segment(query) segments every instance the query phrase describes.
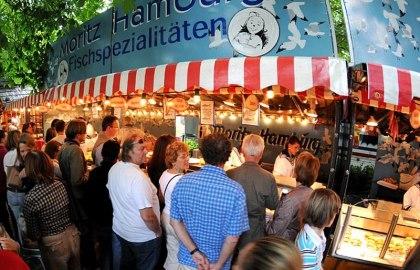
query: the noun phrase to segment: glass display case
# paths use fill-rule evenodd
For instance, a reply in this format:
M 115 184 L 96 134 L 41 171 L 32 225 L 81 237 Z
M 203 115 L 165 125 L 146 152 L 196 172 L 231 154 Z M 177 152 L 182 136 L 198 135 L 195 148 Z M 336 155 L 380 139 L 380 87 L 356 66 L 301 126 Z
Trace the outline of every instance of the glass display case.
M 420 237 L 420 213 L 414 213 L 401 210 L 400 206 L 390 203 L 384 202 L 376 203 L 366 208 L 343 204 L 338 219 L 337 225 L 335 230 L 333 243 L 330 250 L 331 256 L 341 259 L 380 266 L 393 269 L 402 269 L 409 253 L 414 248 Z

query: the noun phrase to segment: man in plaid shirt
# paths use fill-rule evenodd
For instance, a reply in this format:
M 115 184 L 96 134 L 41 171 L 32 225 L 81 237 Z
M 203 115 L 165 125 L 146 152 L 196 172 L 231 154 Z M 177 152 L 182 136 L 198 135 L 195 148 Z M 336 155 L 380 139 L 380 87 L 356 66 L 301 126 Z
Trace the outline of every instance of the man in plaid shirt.
M 245 194 L 241 185 L 229 178 L 223 168 L 224 163 L 228 160 L 232 147 L 230 142 L 224 135 L 212 134 L 203 139 L 200 149 L 206 164 L 200 171 L 185 175 L 176 185 L 172 195 L 171 216 L 171 224 L 182 242 L 178 255 L 179 262 L 184 270 L 193 269 L 230 269 L 231 261 L 231 256 L 241 234 L 249 228 Z

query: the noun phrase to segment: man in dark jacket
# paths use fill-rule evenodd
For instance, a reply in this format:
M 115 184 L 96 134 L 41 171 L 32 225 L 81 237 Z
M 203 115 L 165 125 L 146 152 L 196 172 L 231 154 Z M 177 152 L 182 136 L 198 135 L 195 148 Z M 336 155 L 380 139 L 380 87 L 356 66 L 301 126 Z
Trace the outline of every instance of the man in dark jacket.
M 227 171 L 228 176 L 239 183 L 245 191 L 250 230 L 243 233 L 240 238 L 238 246 L 239 250 L 242 248 L 248 243 L 263 237 L 265 236 L 265 225 L 266 207 L 273 210 L 276 209 L 279 198 L 278 192 L 274 176 L 269 172 L 263 169 L 258 163 L 262 157 L 264 149 L 264 141 L 260 136 L 253 134 L 246 136 L 243 141 L 241 151 L 244 155 L 245 161 L 240 167 Z
M 111 268 L 111 264 L 112 250 L 111 246 L 112 226 L 113 210 L 112 205 L 106 185 L 108 181 L 108 174 L 110 169 L 117 161 L 120 149 L 120 146 L 118 142 L 114 140 L 108 140 L 103 145 L 101 152 L 103 159 L 100 166 L 92 170 L 89 175 L 89 179 L 86 187 L 86 191 L 89 195 L 86 199 L 87 213 L 93 228 L 95 245 L 98 251 L 97 261 L 100 265 L 100 269 L 106 270 Z
M 76 225 L 81 233 L 80 239 L 81 243 L 81 265 L 86 269 L 94 269 L 95 262 L 94 258 L 95 258 L 93 245 L 92 234 L 87 217 L 86 210 L 86 204 L 85 200 L 87 196 L 86 192 L 87 170 L 86 161 L 82 150 L 79 145 L 84 142 L 86 138 L 86 121 L 79 119 L 74 120 L 70 121 L 66 130 L 66 139 L 61 151 L 58 156 L 59 165 L 62 173 L 64 183 L 67 189 L 70 198 L 73 221 Z

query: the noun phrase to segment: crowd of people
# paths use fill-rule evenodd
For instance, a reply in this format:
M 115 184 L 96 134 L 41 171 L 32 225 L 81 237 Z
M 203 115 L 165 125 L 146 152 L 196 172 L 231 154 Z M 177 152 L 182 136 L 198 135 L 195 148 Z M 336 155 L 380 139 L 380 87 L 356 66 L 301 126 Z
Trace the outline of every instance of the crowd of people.
M 298 186 L 288 194 L 279 196 L 274 176 L 259 165 L 264 151 L 264 141 L 260 136 L 251 134 L 244 138 L 241 149 L 245 162 L 240 166 L 226 172 L 223 168 L 232 150 L 232 145 L 224 135 L 211 134 L 201 139 L 200 150 L 206 164 L 199 171 L 189 172 L 189 150 L 186 144 L 169 135 L 158 137 L 151 159 L 147 159 L 147 141 L 139 134 L 130 134 L 120 142 L 116 139 L 119 132 L 119 119 L 114 116 L 105 116 L 102 122 L 102 130 L 93 149 L 94 170 L 89 171 L 81 145 L 86 137 L 86 122 L 82 119 L 75 119 L 66 124 L 61 120 L 56 120 L 47 132 L 48 141 L 43 149 L 37 150 L 29 127 L 23 130 L 0 131 L 0 159 L 5 167 L 1 172 L 1 221 L 7 233 L 0 235 L 0 244 L 3 250 L 11 250 L 12 255 L 0 253 L 0 260 L 15 260 L 21 246 L 30 245 L 39 248 L 46 269 L 164 269 L 170 270 L 209 269 L 261 270 L 276 269 L 321 269 L 326 240 L 323 230 L 332 224 L 341 206 L 340 199 L 334 191 L 327 189 L 312 190 L 311 186 L 317 178 L 320 165 L 318 158 L 307 152 L 298 153 L 300 143 L 292 138 L 276 162 L 275 171 L 292 171 Z M 273 220 L 266 225 L 266 208 L 275 210 Z M 13 269 L 26 269 L 23 261 L 21 266 Z

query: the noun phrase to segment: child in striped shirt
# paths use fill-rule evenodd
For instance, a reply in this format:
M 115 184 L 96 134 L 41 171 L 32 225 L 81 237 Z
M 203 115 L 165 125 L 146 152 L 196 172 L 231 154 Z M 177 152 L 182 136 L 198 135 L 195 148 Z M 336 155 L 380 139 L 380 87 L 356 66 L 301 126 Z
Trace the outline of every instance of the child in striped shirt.
M 316 189 L 311 195 L 308 202 L 303 220 L 304 226 L 299 233 L 295 241 L 295 243 L 301 253 L 303 261 L 303 269 L 308 270 L 322 270 L 322 260 L 326 245 L 326 240 L 323 229 L 332 225 L 336 215 L 339 211 L 341 205 L 341 201 L 338 195 L 333 191 L 329 189 Z

